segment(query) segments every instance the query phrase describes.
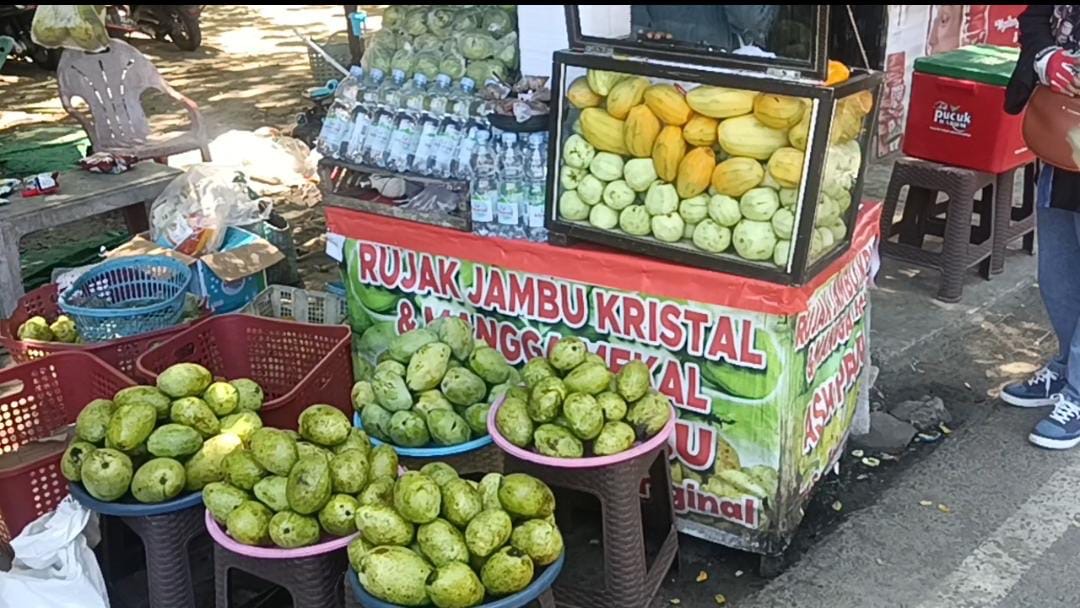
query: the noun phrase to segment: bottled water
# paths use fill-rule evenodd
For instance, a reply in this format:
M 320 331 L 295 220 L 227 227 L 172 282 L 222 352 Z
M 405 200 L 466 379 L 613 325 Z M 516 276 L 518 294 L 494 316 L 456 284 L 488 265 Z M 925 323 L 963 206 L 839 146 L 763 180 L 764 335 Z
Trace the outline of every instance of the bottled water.
M 349 71 L 349 75 L 344 78 L 335 93 L 335 99 L 327 113 L 322 126 L 317 143 L 317 149 L 325 156 L 339 159 L 343 147 L 348 144 L 351 133 L 351 115 L 352 109 L 356 102 L 356 95 L 363 78 L 363 69 L 358 66 L 352 66 Z
M 498 200 L 496 209 L 497 235 L 506 238 L 524 238 L 525 234 L 521 220 L 521 212 L 525 198 L 525 169 L 520 147 L 515 133 L 503 133 L 501 139 L 502 144 L 500 154 L 501 165 Z
M 428 97 L 427 110 L 420 119 L 419 136 L 411 164 L 411 168 L 413 172 L 424 175 L 432 174 L 435 163 L 435 158 L 439 142 L 441 124 L 449 108 L 451 94 L 450 85 L 451 81 L 450 77 L 444 74 L 439 74 L 436 79 L 435 87 Z
M 379 98 L 384 81 L 384 74 L 382 70 L 372 69 L 369 78 L 359 92 L 357 105 L 353 111 L 353 127 L 351 136 L 344 155 L 346 159 L 352 162 L 362 162 L 363 143 L 370 130 L 370 126 L 375 116 L 378 106 Z
M 486 236 L 495 234 L 495 206 L 499 196 L 498 171 L 498 161 L 491 138 L 490 132 L 484 130 L 476 131 L 474 138 L 476 153 L 475 165 L 472 173 L 473 177 L 470 192 L 471 216 L 473 227 L 473 232 Z
M 452 177 L 467 178 L 467 175 L 455 175 L 454 168 L 458 149 L 466 143 L 467 137 L 466 132 L 475 99 L 473 95 L 474 83 L 470 78 L 463 78 L 460 83 L 461 87 L 458 91 L 452 92 L 449 99 L 449 108 L 439 128 L 433 165 L 431 169 L 433 175 L 444 179 Z M 469 144 L 470 148 L 475 141 L 475 135 Z
M 546 242 L 547 234 L 545 223 L 546 179 L 547 171 L 547 152 L 544 132 L 536 132 L 529 135 L 525 160 L 526 192 L 524 209 L 522 213 L 524 227 L 527 237 L 531 240 L 537 242 Z
M 365 137 L 360 157 L 363 163 L 374 166 L 381 166 L 382 160 L 388 149 L 390 138 L 394 130 L 396 115 L 401 106 L 400 99 L 405 81 L 405 72 L 396 69 L 392 71 L 391 81 L 383 86 L 380 91 L 377 109 L 369 127 L 369 132 Z
M 402 94 L 403 105 L 397 116 L 395 127 L 391 136 L 388 149 L 384 159 L 383 167 L 393 172 L 405 172 L 410 168 L 412 157 L 418 144 L 420 120 L 425 109 L 427 78 L 422 74 L 416 74 L 411 82 L 405 89 Z
M 452 172 L 452 176 L 462 179 L 468 179 L 473 165 L 473 160 L 477 153 L 476 145 L 477 141 L 476 136 L 480 131 L 489 131 L 490 125 L 485 116 L 479 113 L 480 105 L 471 98 L 459 106 L 461 115 L 467 115 L 464 131 L 461 142 L 456 151 Z M 471 95 L 474 82 L 468 79 L 462 79 L 462 95 Z

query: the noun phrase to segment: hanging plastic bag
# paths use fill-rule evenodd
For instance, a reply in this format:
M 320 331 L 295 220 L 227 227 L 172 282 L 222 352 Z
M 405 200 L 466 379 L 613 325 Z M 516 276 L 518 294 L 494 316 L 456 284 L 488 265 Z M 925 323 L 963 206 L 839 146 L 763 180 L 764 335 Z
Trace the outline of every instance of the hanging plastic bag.
M 109 39 L 105 24 L 105 5 L 37 5 L 31 29 L 31 38 L 38 45 L 49 48 L 63 48 L 92 52 L 103 51 L 108 45 Z
M 158 244 L 194 257 L 218 251 L 224 239 L 226 229 L 230 226 L 244 226 L 265 220 L 272 209 L 270 204 L 258 196 L 248 185 L 246 176 L 241 171 L 207 164 L 198 164 L 188 169 L 186 173 L 171 181 L 151 206 L 150 219 L 151 239 Z
M 20 535 L 10 542 L 15 555 L 10 572 L 0 572 L 0 597 L 4 606 L 49 606 L 55 608 L 110 608 L 105 584 L 95 556 L 89 545 L 88 536 L 97 536 L 96 524 L 92 524 L 92 513 L 69 496 L 62 500 L 54 511 L 39 518 L 27 526 Z

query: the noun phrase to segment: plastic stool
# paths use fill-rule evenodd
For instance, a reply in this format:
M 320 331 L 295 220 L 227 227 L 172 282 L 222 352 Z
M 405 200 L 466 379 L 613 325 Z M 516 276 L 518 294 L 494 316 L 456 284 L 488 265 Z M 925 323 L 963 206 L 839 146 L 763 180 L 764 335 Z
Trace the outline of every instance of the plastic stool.
M 678 554 L 678 535 L 675 527 L 667 443 L 628 461 L 603 467 L 587 469 L 560 469 L 522 460 L 509 454 L 505 456 L 506 473 L 521 472 L 537 477 L 555 489 L 563 488 L 593 495 L 600 500 L 603 531 L 604 583 L 602 587 L 576 578 L 573 567 L 568 567 L 554 585 L 559 607 L 586 608 L 606 607 L 641 608 L 648 606 L 657 592 Z M 664 531 L 664 539 L 651 565 L 647 563 L 645 529 Z M 640 492 L 641 480 L 649 477 L 651 489 L 644 516 Z
M 433 462 L 443 462 L 449 465 L 462 476 L 473 474 L 500 473 L 504 470 L 504 454 L 496 445 L 490 444 L 482 448 L 470 452 L 427 459 L 421 458 L 400 457 L 400 464 L 410 470 L 418 470 L 426 464 Z
M 343 576 L 347 566 L 346 551 L 339 550 L 309 557 L 290 559 L 273 559 L 250 557 L 233 552 L 215 543 L 214 553 L 216 608 L 227 608 L 234 605 L 230 602 L 229 584 L 230 570 L 239 570 L 282 587 L 291 595 L 293 608 L 339 608 L 343 606 L 344 598 Z
M 193 540 L 206 534 L 204 509 L 200 493 L 192 493 L 169 502 L 150 505 L 123 503 L 103 503 L 92 498 L 80 484 L 71 483 L 68 488 L 74 498 L 89 509 L 123 523 L 141 539 L 145 554 L 149 605 L 155 608 L 193 608 L 197 605 L 189 557 L 189 546 Z M 123 547 L 105 547 L 106 567 L 111 579 L 115 578 L 116 550 Z M 104 544 L 118 537 L 109 535 Z
M 881 251 L 883 255 L 942 271 L 942 279 L 937 298 L 945 302 L 958 302 L 962 295 L 965 270 L 979 264 L 986 279 L 991 275 L 991 257 L 994 247 L 995 210 L 1002 205 L 994 194 L 998 181 L 996 175 L 916 159 L 904 158 L 896 162 L 891 175 L 881 218 Z M 943 238 L 943 245 L 940 253 L 922 248 L 925 238 L 929 233 Z M 894 223 L 894 215 L 904 186 L 909 190 L 901 220 Z M 948 200 L 942 204 L 937 201 L 938 193 L 946 195 Z M 977 213 L 980 220 L 978 226 L 972 226 L 972 216 Z M 983 195 L 979 201 L 974 198 L 981 190 Z M 890 239 L 899 234 L 898 243 Z M 944 213 L 945 221 L 938 219 Z

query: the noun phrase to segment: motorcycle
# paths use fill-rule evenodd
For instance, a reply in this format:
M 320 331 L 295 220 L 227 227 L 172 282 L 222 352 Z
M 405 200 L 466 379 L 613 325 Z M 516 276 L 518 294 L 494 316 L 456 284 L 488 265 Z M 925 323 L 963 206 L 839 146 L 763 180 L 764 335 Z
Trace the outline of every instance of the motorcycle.
M 52 49 L 40 46 L 33 41 L 31 35 L 31 28 L 35 11 L 37 5 L 0 5 L 0 35 L 10 37 L 14 42 L 14 47 L 9 55 L 14 58 L 29 60 L 43 69 L 50 70 L 55 70 L 59 62 L 61 49 Z
M 203 5 L 109 5 L 106 18 L 106 25 L 111 36 L 121 37 L 134 33 L 142 33 L 159 40 L 170 39 L 178 49 L 185 51 L 195 51 L 201 44 L 200 16 Z

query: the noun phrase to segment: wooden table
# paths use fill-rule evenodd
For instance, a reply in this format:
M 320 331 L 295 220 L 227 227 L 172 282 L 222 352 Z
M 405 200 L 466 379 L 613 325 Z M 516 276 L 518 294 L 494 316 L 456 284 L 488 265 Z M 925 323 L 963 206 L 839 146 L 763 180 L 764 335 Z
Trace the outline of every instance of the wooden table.
M 57 194 L 27 198 L 16 195 L 8 205 L 0 206 L 0 314 L 6 318 L 13 312 L 18 300 L 24 293 L 21 274 L 19 242 L 24 235 L 82 220 L 115 210 L 125 210 L 130 229 L 145 230 L 145 204 L 158 196 L 172 179 L 181 174 L 180 170 L 152 162 L 142 162 L 127 172 L 117 175 L 94 174 L 81 170 L 61 171 L 59 178 L 60 190 Z

